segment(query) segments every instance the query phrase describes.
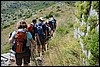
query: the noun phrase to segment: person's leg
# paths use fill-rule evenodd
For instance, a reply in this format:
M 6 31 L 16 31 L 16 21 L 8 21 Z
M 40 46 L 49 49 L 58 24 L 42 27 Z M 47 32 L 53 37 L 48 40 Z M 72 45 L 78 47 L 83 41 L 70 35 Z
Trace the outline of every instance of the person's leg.
M 28 66 L 28 65 L 30 62 L 30 56 L 26 56 L 25 58 L 24 56 L 24 66 Z
M 22 58 L 20 56 L 20 59 L 18 54 L 15 54 L 16 62 L 17 66 L 21 66 L 22 64 Z
M 38 56 L 40 56 L 40 45 L 38 41 L 37 42 L 37 48 Z
M 27 50 L 24 56 L 24 66 L 29 66 L 30 61 L 31 51 L 28 47 Z
M 45 41 L 43 39 L 42 41 L 42 55 L 44 55 L 45 45 Z

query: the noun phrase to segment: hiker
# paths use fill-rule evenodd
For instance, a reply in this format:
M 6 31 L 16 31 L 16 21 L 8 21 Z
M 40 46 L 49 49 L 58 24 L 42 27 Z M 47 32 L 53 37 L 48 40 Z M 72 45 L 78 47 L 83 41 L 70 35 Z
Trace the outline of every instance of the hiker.
M 43 26 L 44 38 L 44 43 L 45 41 L 44 47 L 44 51 L 46 51 L 46 42 L 48 38 L 48 32 L 47 28 L 48 28 L 45 21 L 44 23 L 43 21 Z
M 48 48 L 48 43 L 47 43 L 50 38 L 51 38 L 50 33 L 51 29 L 49 24 L 48 21 L 48 20 L 44 23 L 46 26 L 47 34 L 47 38 L 45 38 L 45 45 L 47 45 L 47 50 Z M 46 51 L 46 47 L 44 50 Z
M 48 19 L 45 24 L 46 24 L 47 30 L 47 38 L 50 38 L 50 33 L 51 29 Z
M 56 21 L 53 16 L 51 16 L 49 22 L 51 29 L 51 36 L 53 36 L 54 31 L 55 33 L 56 27 Z
M 52 21 L 53 27 L 53 33 L 56 29 L 56 20 L 52 15 L 50 18 L 50 21 Z
M 43 25 L 44 20 L 42 16 L 41 18 L 40 16 L 39 21 L 36 25 L 37 25 L 37 30 L 39 38 L 38 37 L 37 42 L 38 50 L 37 48 L 39 57 L 40 55 L 40 47 L 42 44 L 42 56 L 44 54 L 45 44 L 45 38 L 47 37 L 44 37 L 48 35 L 44 33 L 46 33 L 46 29 L 44 23 Z
M 54 24 L 53 32 L 57 31 L 56 30 L 56 20 L 52 15 L 51 19 L 52 17 L 52 21 Z
M 14 48 L 13 46 L 13 50 L 17 53 L 15 53 L 16 63 L 19 67 L 20 66 L 22 65 L 22 58 L 24 61 L 24 66 L 28 66 L 29 62 L 30 64 L 30 59 L 31 53 L 29 48 L 30 44 L 28 44 L 29 40 L 32 44 L 31 43 L 33 51 L 35 48 L 35 46 L 34 41 L 30 32 L 27 32 L 27 26 L 26 21 L 22 20 L 23 21 L 19 21 L 17 24 L 17 28 L 19 29 L 13 32 L 11 38 L 10 36 L 9 43 L 12 44 L 13 44 Z
M 52 21 L 52 18 L 50 18 L 49 23 L 51 30 L 50 35 L 53 36 L 53 32 L 54 24 Z
M 32 34 L 33 39 L 35 40 L 35 35 L 37 32 L 36 28 L 37 30 L 36 26 L 37 20 L 35 19 L 33 19 L 31 24 L 28 24 L 28 28 L 27 26 L 28 31 Z

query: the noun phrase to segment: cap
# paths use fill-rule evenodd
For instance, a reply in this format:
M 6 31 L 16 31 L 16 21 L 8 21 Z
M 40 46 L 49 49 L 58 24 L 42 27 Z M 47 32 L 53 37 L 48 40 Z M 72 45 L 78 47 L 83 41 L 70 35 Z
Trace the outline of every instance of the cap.
M 43 17 L 38 18 L 43 21 L 44 20 Z

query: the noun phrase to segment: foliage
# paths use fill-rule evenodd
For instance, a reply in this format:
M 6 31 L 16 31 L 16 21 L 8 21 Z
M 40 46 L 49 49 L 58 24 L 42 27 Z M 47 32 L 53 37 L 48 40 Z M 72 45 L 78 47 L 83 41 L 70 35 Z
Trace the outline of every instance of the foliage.
M 81 21 L 79 22 L 83 21 L 87 24 L 83 24 L 81 27 L 80 25 L 78 26 L 75 24 L 76 27 L 74 28 L 76 28 L 80 27 L 80 31 L 84 32 L 86 34 L 83 36 L 81 36 L 83 45 L 84 45 L 84 48 L 82 49 L 86 50 L 90 50 L 91 54 L 90 58 L 88 60 L 89 65 L 92 66 L 90 65 L 95 66 L 99 64 L 99 59 L 98 61 L 99 57 L 99 34 L 96 30 L 96 26 L 98 25 L 97 20 L 98 22 L 97 15 L 92 16 L 92 14 L 90 17 L 90 10 L 91 6 L 93 9 L 91 10 L 95 10 L 99 14 L 98 10 L 99 12 L 99 1 L 83 1 L 83 3 L 79 1 L 77 3 L 76 1 L 77 15 L 76 17 Z M 87 27 L 90 27 L 88 31 L 87 28 Z
M 97 23 L 98 18 L 97 20 L 97 16 L 90 16 L 90 18 L 88 20 L 90 27 L 91 25 L 95 27 Z
M 86 24 L 83 24 L 80 28 L 80 29 L 82 32 L 86 32 L 87 31 L 87 27 Z
M 95 58 L 99 59 L 99 47 L 98 49 L 99 45 L 99 33 L 95 31 L 93 35 L 91 35 L 91 38 L 88 43 L 89 44 L 89 48 L 92 54 Z
M 85 2 L 84 5 L 84 12 L 83 10 L 84 17 L 84 21 L 87 22 L 89 14 L 89 13 L 91 6 L 91 1 L 87 1 L 89 2 Z
M 78 28 L 80 26 L 80 22 L 78 22 L 74 24 L 74 28 Z
M 75 6 L 75 1 L 66 1 L 65 3 L 68 5 L 73 6 Z
M 99 15 L 99 1 L 93 1 L 92 3 L 93 9 L 95 9 L 98 13 Z
M 1 24 L 2 22 L 1 28 L 3 29 L 8 27 L 9 26 L 4 27 L 6 26 L 3 26 L 3 24 L 6 25 L 4 24 L 9 25 L 5 23 L 7 22 L 6 21 L 9 23 L 12 21 L 16 20 L 17 21 L 22 18 L 26 19 L 27 18 L 31 17 L 34 12 L 35 14 L 35 10 L 36 12 L 37 10 L 51 6 L 54 2 L 53 1 L 47 2 L 49 1 L 40 1 L 42 2 L 38 1 L 1 1 L 1 19 L 2 17 L 1 21 L 2 19 Z
M 70 32 L 69 31 L 67 28 L 65 28 L 61 27 L 63 28 L 58 28 L 57 31 L 57 33 L 64 35 Z
M 81 21 L 82 21 L 82 17 L 83 11 L 84 7 L 83 9 L 84 2 L 83 1 L 79 1 L 75 3 L 75 5 L 78 11 L 76 13 L 76 17 Z

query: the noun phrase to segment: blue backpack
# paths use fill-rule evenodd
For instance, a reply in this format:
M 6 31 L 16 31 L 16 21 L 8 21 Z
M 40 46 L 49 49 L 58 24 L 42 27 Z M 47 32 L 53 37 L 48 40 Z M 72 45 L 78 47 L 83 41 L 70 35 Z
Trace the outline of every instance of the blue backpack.
M 39 36 L 43 36 L 44 35 L 43 30 L 42 24 L 43 25 L 42 23 L 38 23 L 37 28 L 38 34 Z

